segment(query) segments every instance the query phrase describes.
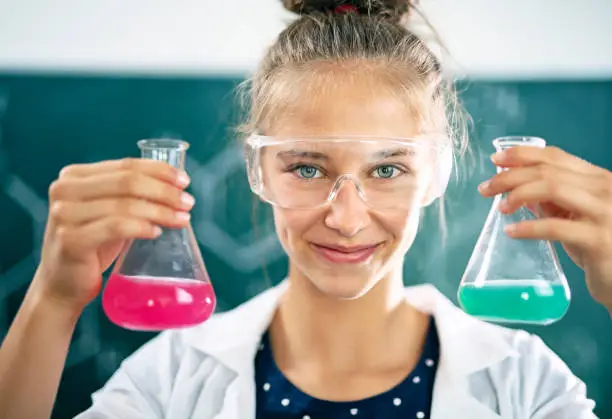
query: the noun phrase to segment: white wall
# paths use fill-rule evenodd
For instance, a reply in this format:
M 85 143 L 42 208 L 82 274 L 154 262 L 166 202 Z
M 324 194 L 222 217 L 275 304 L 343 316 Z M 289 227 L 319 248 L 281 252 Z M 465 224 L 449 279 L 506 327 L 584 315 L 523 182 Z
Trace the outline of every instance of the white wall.
M 0 70 L 26 69 L 78 69 L 86 71 L 148 72 L 238 74 L 252 69 L 265 48 L 291 17 L 283 11 L 278 0 L 0 0 Z M 491 77 L 612 77 L 612 0 L 420 0 L 430 19 L 437 27 L 463 71 L 474 76 Z

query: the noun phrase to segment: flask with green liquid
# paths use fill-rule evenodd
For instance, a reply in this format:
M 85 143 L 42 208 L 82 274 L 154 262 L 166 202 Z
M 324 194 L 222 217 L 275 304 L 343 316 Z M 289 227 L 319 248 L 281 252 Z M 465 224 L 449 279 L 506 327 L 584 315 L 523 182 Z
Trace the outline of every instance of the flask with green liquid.
M 552 243 L 545 240 L 511 238 L 504 231 L 505 226 L 527 220 L 537 220 L 539 210 L 534 213 L 524 207 L 511 214 L 502 214 L 497 207 L 505 197 L 505 193 L 496 196 L 463 277 L 458 292 L 458 299 L 463 310 L 469 314 L 489 322 L 534 324 L 547 325 L 561 319 L 567 311 L 571 300 L 569 287 Z M 493 144 L 498 152 L 517 145 L 525 146 L 545 147 L 545 140 L 535 137 L 502 137 L 494 140 Z M 504 169 L 498 167 L 498 172 Z

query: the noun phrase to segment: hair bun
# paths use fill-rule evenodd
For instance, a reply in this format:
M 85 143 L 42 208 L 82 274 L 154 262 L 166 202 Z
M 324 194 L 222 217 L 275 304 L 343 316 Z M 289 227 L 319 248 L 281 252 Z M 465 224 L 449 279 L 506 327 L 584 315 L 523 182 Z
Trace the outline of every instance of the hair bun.
M 316 12 L 331 12 L 343 5 L 354 6 L 360 14 L 369 15 L 381 15 L 386 16 L 392 19 L 400 20 L 409 13 L 412 8 L 416 7 L 418 0 L 282 0 L 284 7 L 288 10 L 300 15 L 304 15 Z

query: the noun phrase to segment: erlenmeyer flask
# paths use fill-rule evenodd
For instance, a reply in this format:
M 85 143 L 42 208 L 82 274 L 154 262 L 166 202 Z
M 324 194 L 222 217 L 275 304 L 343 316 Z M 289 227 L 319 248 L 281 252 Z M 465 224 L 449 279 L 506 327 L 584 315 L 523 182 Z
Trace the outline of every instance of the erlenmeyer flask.
M 494 199 L 493 204 L 462 279 L 458 292 L 458 299 L 464 311 L 474 316 L 491 322 L 536 324 L 545 325 L 555 322 L 564 316 L 570 304 L 570 291 L 552 242 L 542 240 L 510 238 L 504 231 L 505 226 L 525 220 L 535 220 L 540 216 L 523 207 L 509 215 L 500 212 L 497 207 L 507 194 L 499 194 Z M 533 137 L 502 137 L 494 140 L 493 144 L 498 152 L 517 145 L 526 146 L 545 147 L 544 139 Z M 496 171 L 506 170 L 498 167 Z
M 102 302 L 105 313 L 112 322 L 127 329 L 154 331 L 192 326 L 205 321 L 212 315 L 216 304 L 216 298 L 191 226 L 181 229 L 164 229 L 159 238 L 148 240 L 133 240 L 128 243 L 118 258 L 104 290 Z M 190 145 L 185 141 L 169 139 L 150 139 L 137 142 L 143 157 L 163 161 L 183 170 L 186 151 Z

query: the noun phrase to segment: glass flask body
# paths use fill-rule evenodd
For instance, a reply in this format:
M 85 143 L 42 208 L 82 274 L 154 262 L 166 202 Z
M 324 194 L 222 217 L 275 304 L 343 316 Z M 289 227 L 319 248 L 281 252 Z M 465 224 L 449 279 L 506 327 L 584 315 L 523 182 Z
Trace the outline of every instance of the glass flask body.
M 567 311 L 571 299 L 568 285 L 553 245 L 550 241 L 533 239 L 520 239 L 512 238 L 506 234 L 505 227 L 522 221 L 535 220 L 540 217 L 540 210 L 537 206 L 533 212 L 524 206 L 511 214 L 505 214 L 499 211 L 499 205 L 507 194 L 499 194 L 495 198 L 461 281 L 458 292 L 458 299 L 463 310 L 469 314 L 489 322 L 535 324 L 546 325 L 561 319 Z M 545 147 L 544 139 L 533 137 L 502 137 L 492 141 L 498 152 L 510 147 L 522 146 Z M 498 167 L 497 171 L 507 170 Z
M 156 331 L 193 326 L 205 321 L 213 314 L 216 304 L 216 297 L 190 223 L 187 227 L 180 229 L 163 228 L 160 236 L 155 239 L 129 241 L 117 259 L 102 295 L 102 304 L 106 315 L 114 323 L 126 329 L 148 331 Z M 167 139 L 139 140 L 142 157 L 164 161 L 177 168 L 184 169 L 185 154 L 189 144 L 183 141 Z

